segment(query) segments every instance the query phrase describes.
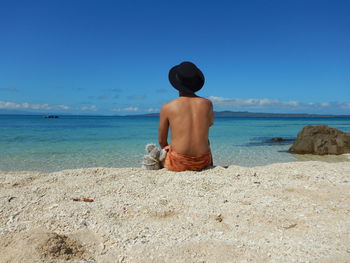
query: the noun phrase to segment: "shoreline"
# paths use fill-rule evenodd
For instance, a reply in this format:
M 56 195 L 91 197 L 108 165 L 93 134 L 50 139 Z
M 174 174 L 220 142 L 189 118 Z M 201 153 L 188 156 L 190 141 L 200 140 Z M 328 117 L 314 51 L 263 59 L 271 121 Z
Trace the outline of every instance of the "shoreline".
M 208 169 L 213 169 L 217 167 L 225 167 L 234 166 L 246 168 L 250 168 L 263 167 L 276 164 L 300 163 L 311 162 L 335 163 L 350 162 L 350 153 L 344 153 L 346 154 L 334 155 L 324 155 L 302 154 L 294 154 L 297 160 L 293 161 L 279 162 L 272 163 L 253 166 L 248 166 L 233 164 L 225 166 L 218 164 L 211 167 Z M 70 168 L 66 168 L 59 170 L 54 171 L 32 170 L 18 170 L 20 171 L 12 170 L 13 171 L 0 170 L 0 176 L 12 174 L 12 175 L 25 174 L 29 175 L 42 174 L 50 174 L 64 171 L 69 170 L 69 171 L 85 169 L 141 169 L 141 163 L 139 167 L 106 167 L 102 166 L 90 167 Z
M 51 173 L 37 172 L 0 172 L 0 258 L 6 262 L 32 262 L 68 260 L 74 262 L 162 262 L 243 262 L 251 260 L 255 262 L 350 262 L 350 162 L 333 162 L 305 161 L 273 164 L 253 167 L 231 166 L 224 168 L 219 166 L 199 172 L 183 172 L 177 173 L 164 170 L 149 171 L 138 168 L 96 168 L 70 169 Z

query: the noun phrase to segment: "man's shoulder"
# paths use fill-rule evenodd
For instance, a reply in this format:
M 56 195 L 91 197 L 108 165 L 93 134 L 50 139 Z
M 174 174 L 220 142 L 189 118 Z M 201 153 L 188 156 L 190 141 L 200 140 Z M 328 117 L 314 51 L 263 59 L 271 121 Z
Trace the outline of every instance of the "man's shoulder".
M 175 98 L 177 99 L 174 99 L 163 104 L 162 109 L 165 109 L 170 108 L 175 105 L 179 103 L 179 98 Z
M 165 103 L 162 105 L 162 109 L 165 109 L 171 107 L 172 104 L 176 103 L 176 101 L 175 103 L 176 99 L 169 101 Z
M 210 104 L 212 103 L 211 100 L 210 100 L 206 98 L 197 96 L 198 97 L 194 97 L 195 100 L 200 101 L 204 103 L 210 103 Z M 164 105 L 167 104 L 173 104 L 178 103 L 182 101 L 181 97 L 179 97 L 177 98 L 172 100 L 164 104 Z
M 162 111 L 176 107 L 185 103 L 185 104 L 189 102 L 190 101 L 184 101 L 179 97 L 163 104 L 162 109 Z M 208 99 L 201 97 L 196 97 L 195 100 L 200 102 L 200 104 L 205 104 L 209 106 L 212 106 L 212 102 Z
M 212 101 L 206 98 L 200 97 L 205 103 L 212 104 Z
M 170 110 L 171 112 L 171 107 L 172 109 L 174 102 L 175 104 L 175 100 L 173 100 L 168 102 L 167 102 L 163 104 L 160 111 L 163 114 L 167 114 Z
M 210 100 L 206 98 L 200 97 L 196 98 L 200 101 L 200 104 L 210 106 L 211 108 L 212 104 L 211 100 Z

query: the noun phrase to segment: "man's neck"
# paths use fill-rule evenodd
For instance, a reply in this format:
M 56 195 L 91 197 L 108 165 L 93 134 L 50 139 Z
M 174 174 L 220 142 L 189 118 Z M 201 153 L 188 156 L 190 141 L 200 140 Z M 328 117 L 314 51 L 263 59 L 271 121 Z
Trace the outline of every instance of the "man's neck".
M 179 93 L 179 97 L 198 97 L 196 94 L 187 92 L 180 91 Z

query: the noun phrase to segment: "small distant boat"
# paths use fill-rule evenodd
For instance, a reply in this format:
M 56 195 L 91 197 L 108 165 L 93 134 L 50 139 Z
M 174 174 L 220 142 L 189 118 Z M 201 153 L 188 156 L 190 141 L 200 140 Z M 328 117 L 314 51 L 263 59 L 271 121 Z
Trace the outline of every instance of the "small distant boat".
M 59 116 L 55 115 L 45 115 L 44 118 L 59 118 Z

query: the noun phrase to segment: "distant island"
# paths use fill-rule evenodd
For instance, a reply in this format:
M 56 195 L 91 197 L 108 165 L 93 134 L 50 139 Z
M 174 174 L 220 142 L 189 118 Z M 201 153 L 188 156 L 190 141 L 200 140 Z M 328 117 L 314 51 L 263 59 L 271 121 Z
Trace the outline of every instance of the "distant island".
M 318 114 L 296 113 L 263 113 L 259 112 L 237 111 L 214 111 L 215 117 L 275 117 L 281 117 L 285 118 L 287 117 L 294 118 L 298 117 L 311 118 L 315 118 L 319 117 L 324 118 L 332 118 L 337 117 L 346 118 L 350 118 L 350 115 L 325 114 Z M 78 114 L 51 112 L 53 113 L 41 112 L 36 112 L 13 110 L 6 110 L 0 109 L 0 115 L 20 115 L 37 116 L 39 115 L 45 118 L 48 116 L 58 116 L 56 117 L 65 116 L 96 116 L 94 117 L 102 116 L 109 117 L 107 116 L 114 117 L 136 117 L 140 116 L 151 117 L 158 117 L 159 113 L 136 114 L 122 115 L 98 114 Z
M 263 113 L 253 112 L 241 111 L 237 112 L 231 111 L 214 111 L 215 118 L 216 117 L 350 117 L 350 115 L 346 115 L 318 114 L 297 113 Z M 126 116 L 147 116 L 154 117 L 159 116 L 159 113 L 150 113 L 148 114 L 128 115 Z

